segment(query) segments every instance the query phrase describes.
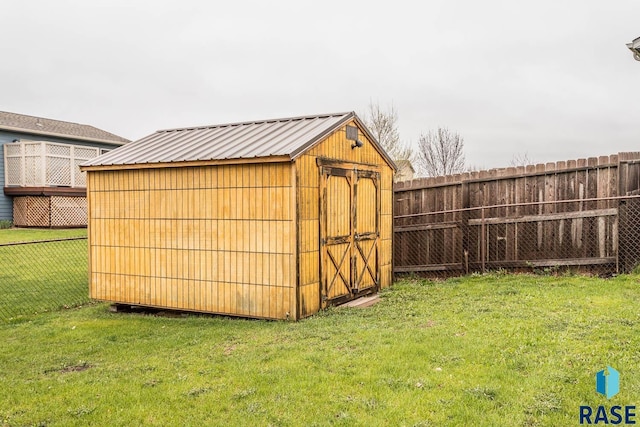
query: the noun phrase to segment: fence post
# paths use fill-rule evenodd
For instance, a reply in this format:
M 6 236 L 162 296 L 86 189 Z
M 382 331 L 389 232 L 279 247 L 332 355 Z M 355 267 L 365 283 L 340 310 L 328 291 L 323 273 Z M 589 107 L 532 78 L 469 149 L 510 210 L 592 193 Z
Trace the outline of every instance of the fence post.
M 40 143 L 41 157 L 41 162 L 40 166 L 41 168 L 40 185 L 43 186 L 47 186 L 46 176 L 47 176 L 46 149 L 46 145 L 45 141 Z
M 72 144 L 70 151 L 70 184 L 71 188 L 75 188 L 75 175 L 76 171 L 75 162 L 75 148 Z
M 460 226 L 462 247 L 463 261 L 465 270 L 465 274 L 469 274 L 469 220 L 470 214 L 469 207 L 470 203 L 469 196 L 469 186 L 468 181 L 463 178 L 461 184 L 462 209 L 460 218 L 461 222 Z
M 485 235 L 485 209 L 483 206 L 481 209 L 481 267 L 483 275 L 485 272 L 485 259 L 486 255 L 485 240 L 486 242 Z
M 9 168 L 7 167 L 8 163 L 7 158 L 7 151 L 6 145 L 3 150 L 4 154 L 3 156 L 4 158 L 4 163 L 5 171 L 4 169 L 5 179 L 5 186 L 8 186 L 9 184 Z
M 20 155 L 21 153 L 20 161 L 21 167 L 20 176 L 21 186 L 24 187 L 26 186 L 26 150 L 24 142 L 20 142 Z M 6 168 L 6 164 L 5 162 L 5 166 Z

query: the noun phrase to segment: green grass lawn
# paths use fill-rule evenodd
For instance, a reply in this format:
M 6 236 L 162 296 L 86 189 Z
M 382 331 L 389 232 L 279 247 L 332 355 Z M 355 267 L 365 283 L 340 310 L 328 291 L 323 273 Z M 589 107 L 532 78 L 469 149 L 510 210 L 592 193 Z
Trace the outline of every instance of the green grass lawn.
M 11 228 L 9 229 L 0 229 L 0 244 L 7 243 L 19 242 L 65 238 L 74 237 L 87 237 L 87 228 L 63 229 L 46 229 L 24 228 Z
M 640 403 L 640 354 L 638 276 L 622 276 L 608 280 L 595 278 L 489 275 L 455 279 L 443 282 L 403 281 L 382 294 L 382 301 L 370 308 L 332 309 L 298 323 L 247 320 L 205 316 L 161 317 L 138 314 L 110 313 L 107 305 L 101 304 L 25 318 L 0 326 L 0 426 L 172 425 L 286 425 L 553 426 L 578 425 L 579 405 L 634 405 Z M 621 373 L 621 392 L 609 401 L 595 392 L 594 375 L 609 364 Z

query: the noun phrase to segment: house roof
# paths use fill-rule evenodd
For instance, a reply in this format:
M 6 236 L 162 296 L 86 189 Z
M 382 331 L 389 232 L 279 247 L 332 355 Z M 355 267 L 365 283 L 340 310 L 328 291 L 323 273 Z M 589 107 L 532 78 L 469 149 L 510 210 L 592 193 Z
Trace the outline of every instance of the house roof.
M 401 159 L 399 160 L 395 160 L 396 165 L 399 171 L 400 170 L 408 169 L 415 173 L 415 170 L 410 160 L 405 159 Z
M 116 145 L 121 145 L 129 142 L 129 140 L 97 128 L 92 126 L 32 116 L 0 111 L 0 130 L 16 132 L 22 132 L 32 134 L 87 141 Z
M 394 166 L 393 162 L 370 134 L 354 112 L 339 113 L 246 122 L 176 129 L 160 130 L 148 136 L 119 148 L 87 162 L 82 166 L 108 166 L 203 161 L 281 157 L 292 160 L 351 120 L 355 120 L 389 163 Z

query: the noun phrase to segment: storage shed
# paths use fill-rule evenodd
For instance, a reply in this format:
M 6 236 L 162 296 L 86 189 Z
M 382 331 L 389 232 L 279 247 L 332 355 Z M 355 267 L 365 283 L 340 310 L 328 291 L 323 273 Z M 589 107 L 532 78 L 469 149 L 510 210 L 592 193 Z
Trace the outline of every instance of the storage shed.
M 90 296 L 95 299 L 123 304 L 272 319 L 301 319 L 329 305 L 346 301 L 391 285 L 392 277 L 392 184 L 395 165 L 354 112 L 158 131 L 86 163 L 89 208 Z

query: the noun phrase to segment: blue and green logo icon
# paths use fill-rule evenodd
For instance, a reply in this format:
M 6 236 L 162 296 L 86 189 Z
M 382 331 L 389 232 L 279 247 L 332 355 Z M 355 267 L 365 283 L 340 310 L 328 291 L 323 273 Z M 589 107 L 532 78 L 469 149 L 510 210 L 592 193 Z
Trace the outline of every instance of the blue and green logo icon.
M 596 373 L 596 389 L 597 393 L 601 394 L 607 397 L 609 400 L 619 392 L 620 378 L 619 372 L 611 366 L 607 366 L 606 370 L 602 370 Z
M 591 425 L 603 424 L 607 425 L 630 424 L 636 424 L 636 405 L 622 405 L 618 404 L 613 406 L 601 405 L 594 407 L 586 405 L 581 405 L 579 409 L 579 423 L 582 425 L 586 424 Z M 607 366 L 606 368 L 596 373 L 595 377 L 596 381 L 596 392 L 610 399 L 619 393 L 620 383 L 620 375 L 618 371 L 611 366 Z

